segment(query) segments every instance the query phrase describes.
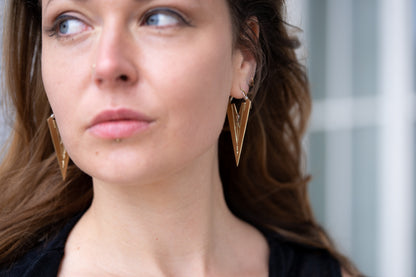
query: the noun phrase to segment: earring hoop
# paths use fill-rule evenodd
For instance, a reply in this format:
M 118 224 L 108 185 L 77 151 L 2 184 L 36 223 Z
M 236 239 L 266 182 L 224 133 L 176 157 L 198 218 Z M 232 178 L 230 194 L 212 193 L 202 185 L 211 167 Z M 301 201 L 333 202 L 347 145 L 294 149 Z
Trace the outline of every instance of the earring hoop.
M 247 100 L 248 98 L 247 93 L 244 89 L 240 88 L 241 93 L 243 94 L 244 100 Z

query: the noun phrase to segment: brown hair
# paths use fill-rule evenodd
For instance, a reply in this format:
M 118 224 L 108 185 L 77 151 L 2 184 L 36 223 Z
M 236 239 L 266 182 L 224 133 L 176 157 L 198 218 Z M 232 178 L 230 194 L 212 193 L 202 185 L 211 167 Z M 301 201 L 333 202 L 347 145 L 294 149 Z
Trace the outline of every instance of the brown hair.
M 220 171 L 227 203 L 236 215 L 251 224 L 277 232 L 289 240 L 328 250 L 350 274 L 360 275 L 349 261 L 337 252 L 326 234 L 314 219 L 309 202 L 306 187 L 310 178 L 303 173 L 301 139 L 304 133 L 310 113 L 310 98 L 307 77 L 303 67 L 298 61 L 294 51 L 299 42 L 288 35 L 287 24 L 283 21 L 284 0 L 227 0 L 233 22 L 236 45 L 254 53 L 258 64 L 254 86 L 249 95 L 253 100 L 253 109 L 250 116 L 240 166 L 236 168 L 229 132 L 223 132 L 219 139 Z M 67 179 L 62 181 L 49 135 L 46 119 L 52 113 L 43 88 L 40 69 L 41 29 L 41 14 L 40 7 L 36 0 L 10 0 L 7 7 L 4 34 L 3 63 L 7 107 L 13 107 L 14 124 L 5 155 L 0 167 L 0 264 L 9 264 L 33 247 L 38 241 L 54 233 L 69 218 L 86 209 L 92 200 L 92 189 L 90 177 L 73 165 L 69 166 Z M 258 21 L 260 32 L 258 40 L 247 24 L 254 18 Z

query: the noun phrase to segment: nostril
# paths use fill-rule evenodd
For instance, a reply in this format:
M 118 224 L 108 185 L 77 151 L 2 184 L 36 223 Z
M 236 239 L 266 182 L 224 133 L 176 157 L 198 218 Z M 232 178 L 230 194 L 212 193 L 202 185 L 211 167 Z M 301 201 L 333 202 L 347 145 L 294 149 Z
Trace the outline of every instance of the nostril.
M 128 76 L 123 74 L 124 75 L 120 75 L 119 79 L 122 81 L 128 81 L 129 77 L 128 79 Z

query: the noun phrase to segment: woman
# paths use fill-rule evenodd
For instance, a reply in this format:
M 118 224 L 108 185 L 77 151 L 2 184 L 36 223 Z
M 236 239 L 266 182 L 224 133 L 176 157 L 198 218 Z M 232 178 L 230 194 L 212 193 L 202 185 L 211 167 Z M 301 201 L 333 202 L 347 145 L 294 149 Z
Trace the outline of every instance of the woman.
M 113 1 L 95 0 L 9 0 L 4 43 L 5 81 L 9 109 L 14 112 L 14 126 L 7 150 L 0 168 L 0 260 L 3 276 L 339 276 L 358 275 L 353 266 L 337 252 L 325 233 L 314 220 L 306 193 L 307 176 L 303 173 L 300 141 L 309 114 L 310 104 L 306 76 L 294 53 L 297 42 L 289 37 L 282 17 L 283 1 L 214 0 L 210 1 L 180 0 Z M 229 121 L 224 124 L 227 112 Z

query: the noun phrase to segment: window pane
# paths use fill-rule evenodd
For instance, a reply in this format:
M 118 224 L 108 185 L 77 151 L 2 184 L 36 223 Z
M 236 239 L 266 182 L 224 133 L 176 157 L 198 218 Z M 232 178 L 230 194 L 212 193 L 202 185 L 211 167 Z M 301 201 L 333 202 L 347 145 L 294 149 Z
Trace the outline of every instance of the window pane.
M 377 237 L 377 212 L 376 208 L 377 190 L 377 173 L 378 163 L 377 152 L 378 146 L 377 139 L 379 135 L 376 127 L 368 127 L 364 128 L 356 128 L 353 132 L 353 196 L 352 200 L 353 214 L 353 246 L 352 248 L 353 260 L 357 262 L 357 265 L 364 274 L 370 276 L 376 276 L 375 270 L 377 267 L 376 263 L 377 245 L 376 241 Z
M 378 40 L 377 37 L 377 17 L 378 9 L 376 0 L 354 0 L 353 3 L 353 50 L 353 73 L 354 85 L 353 94 L 357 96 L 373 95 L 377 93 L 376 83 L 377 69 L 378 68 L 377 61 Z
M 309 171 L 312 176 L 312 180 L 309 186 L 309 192 L 311 203 L 313 207 L 314 214 L 316 215 L 318 222 L 323 224 L 325 221 L 325 173 L 326 139 L 324 132 L 314 132 L 309 135 L 308 140 L 309 147 L 308 160 Z
M 416 0 L 414 0 L 413 3 L 413 46 L 414 52 L 413 50 L 414 64 L 414 71 L 416 74 Z M 414 78 L 414 87 L 413 92 L 416 93 L 416 78 Z
M 309 75 L 311 82 L 311 89 L 313 98 L 318 99 L 324 98 L 326 93 L 326 58 L 327 50 L 326 46 L 327 6 L 327 0 L 315 0 L 312 5 L 309 5 L 309 29 L 308 46 L 310 53 L 308 56 L 309 70 Z

